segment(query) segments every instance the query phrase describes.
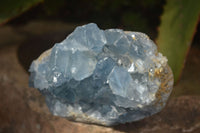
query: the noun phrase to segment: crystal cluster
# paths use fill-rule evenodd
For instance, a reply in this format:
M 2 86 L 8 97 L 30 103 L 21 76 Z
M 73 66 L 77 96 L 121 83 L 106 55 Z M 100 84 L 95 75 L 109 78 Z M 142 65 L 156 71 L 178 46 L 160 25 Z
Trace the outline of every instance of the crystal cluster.
M 164 107 L 172 89 L 173 83 L 173 76 L 171 70 L 167 64 L 167 59 L 161 53 L 157 52 L 157 47 L 149 37 L 143 33 L 137 32 L 128 32 L 118 29 L 100 30 L 94 22 L 89 24 L 77 27 L 65 40 L 60 43 L 55 44 L 52 49 L 48 50 L 41 55 L 38 59 L 33 61 L 30 67 L 31 76 L 30 77 L 30 86 L 36 88 L 45 96 L 47 105 L 53 114 L 59 116 L 64 117 L 70 120 L 104 125 L 108 126 L 123 123 L 135 121 L 142 119 L 158 112 Z

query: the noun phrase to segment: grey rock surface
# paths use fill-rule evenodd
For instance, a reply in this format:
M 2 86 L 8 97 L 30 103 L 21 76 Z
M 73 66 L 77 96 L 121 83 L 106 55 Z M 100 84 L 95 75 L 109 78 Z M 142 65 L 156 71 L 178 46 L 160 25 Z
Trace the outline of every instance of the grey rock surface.
M 30 69 L 31 74 L 30 79 L 30 86 L 37 88 L 45 96 L 48 107 L 53 114 L 76 121 L 99 124 L 108 126 L 123 123 L 135 121 L 142 119 L 158 112 L 164 107 L 172 89 L 173 85 L 173 76 L 171 70 L 167 64 L 167 59 L 162 54 L 157 52 L 157 47 L 144 33 L 134 32 L 124 32 L 123 30 L 117 29 L 100 30 L 96 24 L 91 23 L 86 25 L 77 27 L 65 40 L 60 43 L 55 44 L 53 48 L 45 52 L 36 60 L 32 62 Z

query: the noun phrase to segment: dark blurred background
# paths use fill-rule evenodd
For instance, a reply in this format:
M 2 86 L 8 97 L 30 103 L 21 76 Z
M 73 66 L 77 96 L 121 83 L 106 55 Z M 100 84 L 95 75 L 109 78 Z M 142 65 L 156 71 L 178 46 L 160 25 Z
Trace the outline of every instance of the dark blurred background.
M 142 1 L 134 0 L 57 0 L 59 1 L 51 0 L 44 0 L 44 2 L 32 7 L 30 10 L 17 17 L 8 23 L 13 25 L 24 24 L 29 22 L 33 20 L 41 19 L 50 20 L 57 20 L 65 22 L 76 23 L 87 23 L 92 22 L 97 23 L 98 26 L 104 29 L 111 28 L 120 28 L 126 30 L 138 31 L 146 33 L 155 39 L 157 32 L 157 28 L 160 23 L 160 17 L 163 11 L 163 7 L 165 3 L 165 0 L 140 0 Z

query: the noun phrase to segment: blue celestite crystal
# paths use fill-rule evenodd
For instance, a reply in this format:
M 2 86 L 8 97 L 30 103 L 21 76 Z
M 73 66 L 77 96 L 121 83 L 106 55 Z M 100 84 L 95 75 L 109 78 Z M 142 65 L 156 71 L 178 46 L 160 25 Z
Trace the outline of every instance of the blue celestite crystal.
M 157 52 L 157 47 L 145 34 L 137 32 L 127 32 L 117 29 L 100 30 L 94 22 L 86 25 L 78 27 L 63 41 L 60 43 L 55 44 L 53 48 L 43 53 L 37 60 L 33 61 L 30 67 L 31 76 L 30 77 L 30 86 L 39 89 L 41 93 L 45 96 L 48 107 L 53 114 L 73 120 L 88 123 L 93 123 L 110 126 L 115 124 L 136 121 L 156 113 L 160 111 L 164 106 L 173 87 L 173 76 L 171 70 L 167 64 L 167 59 L 161 54 Z

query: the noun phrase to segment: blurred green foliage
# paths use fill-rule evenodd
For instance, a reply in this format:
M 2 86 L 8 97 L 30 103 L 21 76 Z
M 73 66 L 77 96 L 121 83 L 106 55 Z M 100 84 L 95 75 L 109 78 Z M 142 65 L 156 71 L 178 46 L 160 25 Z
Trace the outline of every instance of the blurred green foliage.
M 185 58 L 187 54 L 190 47 L 191 43 L 192 40 L 197 27 L 198 22 L 200 13 L 200 1 L 198 0 L 168 0 L 164 10 L 164 13 L 161 18 L 161 24 L 159 28 L 159 32 L 157 40 L 157 44 L 159 45 L 159 51 L 164 54 L 168 58 L 169 62 L 168 62 L 172 69 L 174 74 L 175 82 L 179 79 L 183 66 L 184 66 Z
M 44 0 L 1 0 L 0 3 L 0 24 L 4 23 L 13 18 L 14 17 L 15 17 L 21 14 L 32 7 L 42 2 Z

